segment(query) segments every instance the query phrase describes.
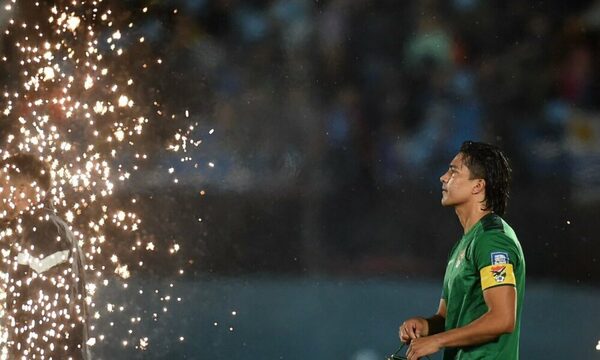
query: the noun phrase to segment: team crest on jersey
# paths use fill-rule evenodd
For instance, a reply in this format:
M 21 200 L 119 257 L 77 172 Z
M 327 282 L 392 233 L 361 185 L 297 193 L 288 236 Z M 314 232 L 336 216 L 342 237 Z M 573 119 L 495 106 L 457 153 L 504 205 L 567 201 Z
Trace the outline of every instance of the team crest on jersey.
M 509 258 L 507 253 L 503 252 L 492 252 L 491 255 L 491 265 L 508 264 L 509 262 Z
M 491 272 L 493 277 L 497 284 L 498 283 L 502 283 L 505 281 L 506 277 L 506 266 L 504 265 L 494 265 L 492 266 L 491 267 Z

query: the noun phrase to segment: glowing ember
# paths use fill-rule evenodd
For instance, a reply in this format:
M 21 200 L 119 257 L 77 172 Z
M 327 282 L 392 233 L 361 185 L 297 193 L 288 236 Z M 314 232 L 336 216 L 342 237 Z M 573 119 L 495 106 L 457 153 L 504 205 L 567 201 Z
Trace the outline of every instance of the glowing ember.
M 130 102 L 129 98 L 125 95 L 121 95 L 118 100 L 118 106 L 120 107 L 124 107 L 128 106 Z
M 71 31 L 75 31 L 79 26 L 81 22 L 81 20 L 79 17 L 75 16 L 72 16 L 68 18 L 67 23 L 67 28 Z
M 144 129 L 149 123 L 167 115 L 156 100 L 146 98 L 136 86 L 142 84 L 133 69 L 123 69 L 123 62 L 137 57 L 134 46 L 147 46 L 143 36 L 127 45 L 125 29 L 133 26 L 120 24 L 104 0 L 73 0 L 50 7 L 46 2 L 27 2 L 23 9 L 36 8 L 19 14 L 6 13 L 7 17 L 18 15 L 23 18 L 8 20 L 5 34 L 11 35 L 5 43 L 13 46 L 2 59 L 7 66 L 12 66 L 20 85 L 4 90 L 1 113 L 13 123 L 0 152 L 0 159 L 22 152 L 32 154 L 49 164 L 53 180 L 48 195 L 49 202 L 66 222 L 83 252 L 87 277 L 85 302 L 90 308 L 90 322 L 121 313 L 128 315 L 129 308 L 114 299 L 105 304 L 97 304 L 96 294 L 116 281 L 124 292 L 130 284 L 120 282 L 135 276 L 135 270 L 144 265 L 139 256 L 141 251 L 175 254 L 182 248 L 176 243 L 169 247 L 145 239 L 131 240 L 142 226 L 142 219 L 128 208 L 115 203 L 113 193 L 133 176 L 148 159 L 148 149 L 139 146 Z M 190 148 L 199 146 L 203 141 L 193 139 L 193 132 L 199 126 L 195 123 L 168 135 L 172 140 L 166 150 L 186 153 Z M 150 340 L 136 333 L 134 326 L 142 322 L 143 315 L 132 314 L 132 326 L 123 337 L 114 341 L 143 350 L 147 349 Z M 41 354 L 48 343 L 51 349 L 60 343 L 60 331 L 34 335 L 30 338 L 31 354 Z M 161 58 L 144 59 L 144 66 L 136 66 L 135 71 L 150 71 L 164 62 Z M 65 310 L 45 299 L 46 294 L 39 294 L 46 311 L 60 313 Z M 95 346 L 109 337 L 93 333 L 97 330 L 92 323 L 92 334 L 86 345 Z M 168 311 L 167 306 L 148 312 L 148 317 L 156 322 L 159 313 Z M 5 229 L 0 232 L 0 239 L 10 238 L 21 230 Z M 0 332 L 0 348 L 4 352 L 7 338 Z M 5 263 L 10 257 L 10 250 L 0 249 Z M 42 266 L 33 258 L 21 258 L 34 266 Z M 170 302 L 171 296 L 157 292 L 163 302 Z M 20 8 L 13 6 L 18 0 L 10 0 L 13 4 L 4 6 L 7 11 Z M 36 199 L 41 200 L 47 194 L 37 191 Z M 49 279 L 61 285 L 60 275 Z M 184 156 L 181 162 L 190 162 L 192 157 Z M 133 197 L 127 204 L 134 206 L 137 200 Z M 0 274 L 0 281 L 6 283 L 5 274 Z M 185 109 L 185 119 L 190 119 L 190 112 Z M 0 221 L 8 217 L 0 211 Z M 0 306 L 5 301 L 0 291 Z M 59 328 L 69 324 L 57 322 Z M 116 229 L 122 235 L 114 236 Z M 145 6 L 140 13 L 149 11 Z M 172 167 L 167 173 L 175 174 Z M 184 274 L 183 268 L 177 274 Z M 141 289 L 135 293 L 144 294 Z
M 148 345 L 148 338 L 146 337 L 142 338 L 141 338 L 139 342 L 139 348 L 142 350 L 146 350 Z
M 119 141 L 123 141 L 125 137 L 125 132 L 121 129 L 117 129 L 114 134 L 116 139 Z
M 84 87 L 87 91 L 88 90 L 93 87 L 94 82 L 92 77 L 88 75 L 85 80 Z
M 55 73 L 53 68 L 51 67 L 46 67 L 42 69 L 42 70 L 44 77 L 43 76 L 43 81 L 53 80 L 55 77 Z
M 115 273 L 122 277 L 124 279 L 126 279 L 130 277 L 130 273 L 128 270 L 128 266 L 126 265 L 122 266 L 117 266 L 116 270 L 115 268 Z

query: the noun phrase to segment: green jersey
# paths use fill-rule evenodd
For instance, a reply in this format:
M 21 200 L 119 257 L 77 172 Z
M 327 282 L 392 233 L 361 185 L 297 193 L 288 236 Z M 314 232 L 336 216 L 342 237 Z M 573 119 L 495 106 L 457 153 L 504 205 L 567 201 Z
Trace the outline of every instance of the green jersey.
M 445 300 L 447 311 L 445 322 L 445 330 L 463 327 L 484 315 L 488 310 L 482 293 L 487 289 L 497 286 L 515 286 L 517 291 L 516 327 L 512 333 L 501 335 L 498 339 L 477 346 L 445 349 L 443 360 L 465 360 L 469 359 L 488 360 L 494 359 L 509 360 L 519 359 L 519 347 L 520 323 L 524 293 L 526 268 L 523 251 L 514 231 L 502 218 L 495 214 L 491 213 L 485 216 L 466 233 L 451 251 L 444 279 L 442 298 Z

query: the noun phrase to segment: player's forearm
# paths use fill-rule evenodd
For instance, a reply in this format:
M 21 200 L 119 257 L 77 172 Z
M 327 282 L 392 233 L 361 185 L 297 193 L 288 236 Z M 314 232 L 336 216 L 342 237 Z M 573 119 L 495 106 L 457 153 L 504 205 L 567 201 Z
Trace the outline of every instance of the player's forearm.
M 442 315 L 436 314 L 431 317 L 426 319 L 426 320 L 428 324 L 428 336 L 434 335 L 443 332 L 445 329 L 445 319 Z
M 491 341 L 506 333 L 511 333 L 514 329 L 514 319 L 499 313 L 488 312 L 478 319 L 465 326 L 440 333 L 436 335 L 442 347 L 460 347 L 477 345 Z

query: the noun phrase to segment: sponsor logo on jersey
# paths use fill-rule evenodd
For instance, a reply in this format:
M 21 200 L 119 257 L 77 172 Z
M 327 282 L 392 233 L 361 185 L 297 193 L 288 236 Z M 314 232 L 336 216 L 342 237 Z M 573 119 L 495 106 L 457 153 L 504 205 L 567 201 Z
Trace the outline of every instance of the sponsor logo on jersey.
M 503 252 L 492 252 L 491 255 L 491 265 L 508 264 L 509 262 L 509 258 L 507 253 Z
M 491 267 L 491 272 L 493 277 L 497 284 L 498 283 L 502 283 L 505 281 L 506 277 L 506 266 L 504 265 L 495 265 Z

